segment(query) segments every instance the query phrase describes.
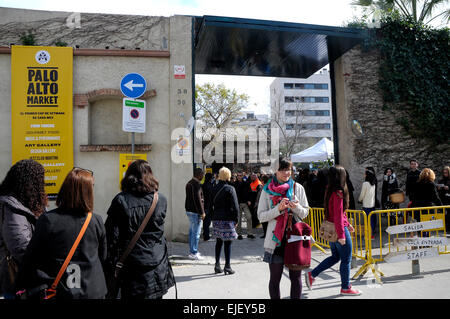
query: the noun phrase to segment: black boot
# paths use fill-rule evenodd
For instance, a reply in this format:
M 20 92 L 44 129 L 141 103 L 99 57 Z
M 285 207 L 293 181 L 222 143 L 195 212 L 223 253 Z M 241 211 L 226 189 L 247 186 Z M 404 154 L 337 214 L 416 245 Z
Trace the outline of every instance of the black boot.
M 214 269 L 215 273 L 218 274 L 216 273 L 221 273 L 223 272 L 220 266 L 220 263 L 216 263 Z
M 224 270 L 225 275 L 230 274 L 234 274 L 235 272 L 235 271 L 231 269 L 230 265 L 225 265 Z

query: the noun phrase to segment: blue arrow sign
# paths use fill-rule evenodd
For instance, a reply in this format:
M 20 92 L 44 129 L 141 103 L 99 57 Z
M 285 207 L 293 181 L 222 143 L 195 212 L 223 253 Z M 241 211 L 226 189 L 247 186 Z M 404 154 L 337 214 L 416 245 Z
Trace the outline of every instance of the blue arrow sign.
M 126 97 L 133 98 L 137 98 L 144 94 L 145 91 L 147 86 L 146 82 L 143 76 L 137 73 L 129 73 L 122 78 L 120 86 L 121 91 Z

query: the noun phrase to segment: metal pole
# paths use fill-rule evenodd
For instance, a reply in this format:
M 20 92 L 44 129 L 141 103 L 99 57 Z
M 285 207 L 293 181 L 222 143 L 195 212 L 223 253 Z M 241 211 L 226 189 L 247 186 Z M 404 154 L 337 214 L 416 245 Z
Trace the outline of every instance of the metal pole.
M 132 154 L 134 154 L 135 144 L 135 132 L 132 132 L 132 146 L 131 150 Z

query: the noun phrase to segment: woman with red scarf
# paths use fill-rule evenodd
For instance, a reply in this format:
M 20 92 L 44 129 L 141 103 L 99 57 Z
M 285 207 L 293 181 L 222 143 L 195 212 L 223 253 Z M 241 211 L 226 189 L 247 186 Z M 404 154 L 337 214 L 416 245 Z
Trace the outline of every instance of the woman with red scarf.
M 309 208 L 304 188 L 299 184 L 294 182 L 291 177 L 292 169 L 292 162 L 285 159 L 280 160 L 278 169 L 274 177 L 265 184 L 260 197 L 258 205 L 258 219 L 262 222 L 268 222 L 267 230 L 264 243 L 265 254 L 263 260 L 269 264 L 270 275 L 269 288 L 270 299 L 280 299 L 280 283 L 284 266 L 284 254 L 286 243 L 286 230 L 288 213 L 292 212 L 294 216 L 301 219 L 305 218 L 308 214 Z M 302 287 L 301 278 L 301 271 L 288 270 L 291 283 L 291 288 L 290 293 L 291 299 L 300 299 Z M 293 218 L 293 223 L 296 223 L 295 218 Z

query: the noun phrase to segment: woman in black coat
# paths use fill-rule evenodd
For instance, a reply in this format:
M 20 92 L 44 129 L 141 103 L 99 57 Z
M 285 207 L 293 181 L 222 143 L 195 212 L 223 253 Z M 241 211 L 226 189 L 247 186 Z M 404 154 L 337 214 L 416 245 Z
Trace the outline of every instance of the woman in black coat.
M 18 288 L 25 288 L 28 293 L 32 293 L 33 289 L 42 285 L 51 286 L 74 243 L 89 213 L 93 212 L 93 189 L 94 181 L 93 172 L 85 169 L 74 168 L 67 175 L 59 191 L 56 202 L 57 208 L 44 214 L 38 219 L 35 232 L 26 250 L 23 261 L 23 269 L 19 270 L 18 283 Z M 103 299 L 107 293 L 105 278 L 102 264 L 106 257 L 106 234 L 102 218 L 96 214 L 92 214 L 92 217 L 84 234 L 68 266 L 56 288 L 56 299 Z
M 7 259 L 18 266 L 22 263 L 23 256 L 34 232 L 37 219 L 46 209 L 47 197 L 44 190 L 44 179 L 45 171 L 43 165 L 33 160 L 28 159 L 19 161 L 12 166 L 0 186 L 0 294 L 6 299 L 14 299 L 16 291 L 15 282 L 17 273 L 10 274 L 8 268 Z
M 168 259 L 167 243 L 164 234 L 164 225 L 167 207 L 167 200 L 163 195 L 158 193 L 159 197 L 155 210 L 135 245 L 125 261 L 120 276 L 121 299 L 160 299 L 175 283 L 174 275 Z M 129 166 L 121 184 L 122 191 L 112 201 L 105 224 L 107 236 L 108 254 L 106 266 L 108 279 L 110 277 L 117 262 L 140 226 L 153 201 L 154 195 L 158 190 L 159 183 L 154 177 L 150 166 L 146 160 L 136 160 Z
M 225 266 L 223 270 L 225 274 L 234 274 L 234 270 L 232 270 L 230 265 L 231 253 L 231 246 L 232 240 L 236 239 L 238 236 L 235 229 L 238 219 L 239 206 L 235 188 L 232 186 L 227 184 L 231 177 L 231 172 L 227 167 L 222 167 L 219 171 L 219 182 L 214 188 L 211 195 L 211 205 L 213 212 L 212 216 L 213 226 L 213 234 L 216 238 L 215 254 L 216 262 L 214 269 L 216 273 L 220 273 L 223 271 L 220 267 L 220 257 L 222 246 L 224 244 L 225 261 L 226 259 Z
M 439 206 L 443 205 L 438 195 L 437 188 L 434 182 L 435 178 L 435 175 L 432 169 L 424 168 L 419 176 L 419 180 L 415 184 L 413 188 L 413 194 L 414 194 L 411 207 L 415 208 L 418 207 L 429 207 L 434 205 Z M 420 218 L 419 211 L 414 211 L 414 219 L 419 222 Z M 426 214 L 428 210 L 422 210 L 421 213 Z
M 438 187 L 438 193 L 443 205 L 446 206 L 446 205 L 450 205 L 450 168 L 449 166 L 445 166 L 442 171 L 442 177 L 443 178 L 438 181 L 437 189 Z M 450 228 L 450 209 L 447 208 L 445 214 L 445 220 L 447 232 Z

